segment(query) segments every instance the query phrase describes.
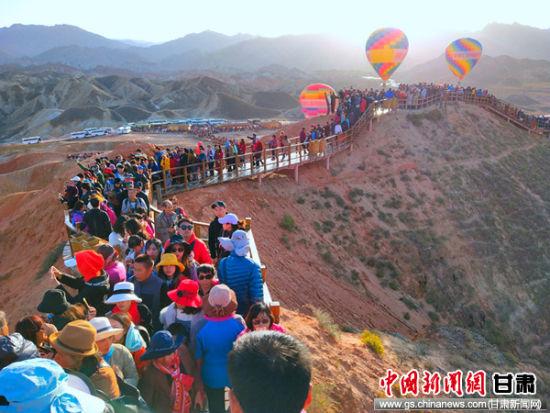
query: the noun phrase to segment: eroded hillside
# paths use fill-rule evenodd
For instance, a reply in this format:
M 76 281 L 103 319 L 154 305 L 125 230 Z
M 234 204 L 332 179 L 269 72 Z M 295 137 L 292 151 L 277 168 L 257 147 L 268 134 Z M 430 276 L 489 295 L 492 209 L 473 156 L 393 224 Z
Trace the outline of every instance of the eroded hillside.
M 411 367 L 447 370 L 455 368 L 470 369 L 533 371 L 538 374 L 538 394 L 548 394 L 549 370 L 549 238 L 550 223 L 549 142 L 529 135 L 477 107 L 461 105 L 416 114 L 392 113 L 377 121 L 373 132 L 363 132 L 352 149 L 331 159 L 329 171 L 321 163 L 300 168 L 300 182 L 296 185 L 293 173 L 265 177 L 262 183 L 250 180 L 209 187 L 178 195 L 182 204 L 196 220 L 211 220 L 210 202 L 222 198 L 238 216 L 251 216 L 260 254 L 268 269 L 268 280 L 273 296 L 283 304 L 284 322 L 314 350 L 317 385 L 323 386 L 339 406 L 335 411 L 365 411 L 378 391 L 377 377 L 389 366 L 404 372 Z M 5 266 L 2 276 L 2 300 L 16 318 L 32 310 L 49 281 L 39 272 L 48 255 L 64 238 L 61 213 L 54 196 L 65 178 L 77 169 L 63 158 L 68 147 L 57 151 L 49 146 L 48 153 L 35 153 L 32 158 L 20 157 L 2 164 L 0 210 L 5 218 L 0 226 Z M 311 317 L 312 306 L 327 311 L 346 333 L 338 340 L 327 336 Z M 357 333 L 365 328 L 381 331 L 386 352 L 381 359 L 360 344 Z M 20 301 L 22 285 L 29 285 L 32 299 Z M 348 383 L 354 383 L 346 393 L 340 390 Z M 73 143 L 70 150 L 75 151 L 80 143 Z

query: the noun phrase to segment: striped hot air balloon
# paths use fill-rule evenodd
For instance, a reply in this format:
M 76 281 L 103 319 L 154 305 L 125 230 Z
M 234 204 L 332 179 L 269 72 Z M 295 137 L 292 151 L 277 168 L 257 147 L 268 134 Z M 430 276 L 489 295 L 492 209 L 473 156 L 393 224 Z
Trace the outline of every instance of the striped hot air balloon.
M 303 112 L 306 118 L 310 118 L 327 115 L 329 111 L 329 103 L 330 95 L 335 92 L 331 86 L 320 83 L 310 84 L 304 88 L 299 97 L 300 104 Z
M 450 43 L 446 49 L 445 53 L 449 68 L 454 75 L 461 81 L 473 68 L 479 60 L 482 54 L 482 46 L 480 42 L 472 38 L 461 38 Z
M 409 45 L 407 37 L 401 30 L 393 28 L 383 28 L 375 31 L 371 34 L 366 44 L 366 52 L 367 58 L 382 80 L 387 81 L 392 75 L 406 57 L 408 51 Z

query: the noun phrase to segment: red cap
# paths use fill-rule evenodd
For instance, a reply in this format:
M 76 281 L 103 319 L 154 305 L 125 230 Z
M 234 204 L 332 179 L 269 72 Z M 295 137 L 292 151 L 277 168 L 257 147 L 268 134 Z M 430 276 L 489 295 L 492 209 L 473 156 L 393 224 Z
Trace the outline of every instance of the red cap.
M 198 282 L 188 279 L 183 279 L 179 284 L 177 288 L 168 292 L 167 294 L 170 299 L 178 305 L 185 307 L 189 307 L 200 308 L 202 304 L 202 298 L 198 295 L 199 287 Z
M 78 270 L 83 277 L 86 282 L 100 275 L 102 270 L 104 266 L 104 260 L 103 256 L 92 250 L 86 250 L 75 253 L 75 257 Z

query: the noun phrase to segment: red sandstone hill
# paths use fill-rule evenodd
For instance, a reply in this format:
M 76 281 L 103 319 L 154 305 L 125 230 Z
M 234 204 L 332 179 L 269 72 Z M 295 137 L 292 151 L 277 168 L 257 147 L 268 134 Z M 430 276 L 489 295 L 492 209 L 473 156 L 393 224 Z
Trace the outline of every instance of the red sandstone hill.
M 468 369 L 535 371 L 540 381 L 539 392 L 546 393 L 549 380 L 548 351 L 549 333 L 547 260 L 550 200 L 549 144 L 531 136 L 476 108 L 463 105 L 448 108 L 446 113 L 431 111 L 416 114 L 394 113 L 380 119 L 372 133 L 362 133 L 352 151 L 335 156 L 328 171 L 320 163 L 300 168 L 300 182 L 296 184 L 291 173 L 267 176 L 261 184 L 250 180 L 209 187 L 178 195 L 180 201 L 196 220 L 209 221 L 211 200 L 223 198 L 238 216 L 251 216 L 260 254 L 268 269 L 268 280 L 273 296 L 283 304 L 283 323 L 312 349 L 315 365 L 316 390 L 333 402 L 334 411 L 363 412 L 372 409 L 371 399 L 378 394 L 378 379 L 389 366 L 403 372 L 413 367 L 431 370 Z M 0 241 L 3 254 L 0 276 L 1 307 L 7 310 L 13 320 L 33 310 L 45 288 L 51 285 L 47 278 L 37 274 L 52 250 L 65 240 L 61 210 L 55 198 L 63 182 L 79 168 L 65 158 L 67 153 L 89 150 L 124 152 L 140 145 L 132 137 L 104 141 L 42 144 L 31 148 L 2 147 L 0 170 Z M 361 344 L 356 332 L 366 328 L 380 331 L 386 351 L 382 359 Z M 345 332 L 336 341 L 317 322 L 310 306 L 325 310 Z M 296 228 L 279 225 L 290 217 Z

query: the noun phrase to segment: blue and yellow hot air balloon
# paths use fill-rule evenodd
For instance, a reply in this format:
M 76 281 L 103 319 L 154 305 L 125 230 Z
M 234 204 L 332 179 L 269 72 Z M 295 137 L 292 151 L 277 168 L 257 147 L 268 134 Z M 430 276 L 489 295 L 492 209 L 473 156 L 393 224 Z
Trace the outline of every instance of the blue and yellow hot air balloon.
M 482 54 L 482 46 L 480 42 L 472 38 L 461 38 L 450 43 L 446 49 L 445 54 L 449 69 L 461 81 L 473 68 L 479 60 Z
M 368 39 L 366 45 L 366 52 L 367 58 L 384 83 L 389 79 L 405 58 L 407 54 L 409 46 L 408 40 L 406 36 L 401 30 L 393 28 L 382 28 L 373 32 Z

